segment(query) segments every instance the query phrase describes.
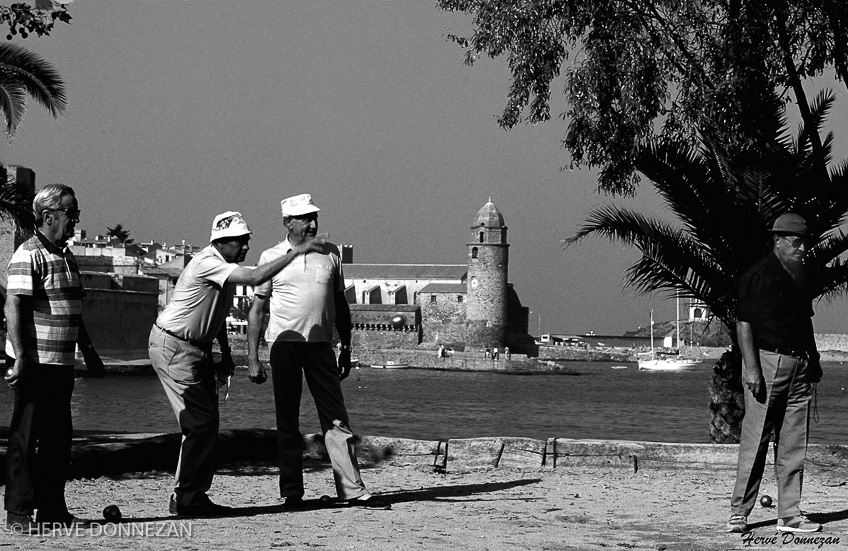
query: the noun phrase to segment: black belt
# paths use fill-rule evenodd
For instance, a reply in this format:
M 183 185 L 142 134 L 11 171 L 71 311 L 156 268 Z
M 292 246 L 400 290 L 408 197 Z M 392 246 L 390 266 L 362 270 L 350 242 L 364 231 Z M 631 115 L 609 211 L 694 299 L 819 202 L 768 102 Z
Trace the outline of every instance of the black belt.
M 787 356 L 790 356 L 799 359 L 808 359 L 808 353 L 805 351 L 801 351 L 789 348 L 783 348 L 779 347 L 771 348 L 764 348 L 764 346 L 761 350 Z
M 204 343 L 199 343 L 178 335 L 167 329 L 154 323 L 155 327 L 159 328 L 163 332 L 174 338 L 192 345 L 198 348 L 202 349 L 211 348 L 212 343 L 211 342 L 203 344 Z

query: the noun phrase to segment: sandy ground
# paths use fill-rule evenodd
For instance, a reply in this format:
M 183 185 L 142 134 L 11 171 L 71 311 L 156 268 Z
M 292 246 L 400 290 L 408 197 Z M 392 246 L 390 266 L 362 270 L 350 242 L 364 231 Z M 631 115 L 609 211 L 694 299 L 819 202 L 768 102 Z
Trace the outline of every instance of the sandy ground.
M 279 548 L 344 550 L 481 549 L 585 550 L 590 549 L 711 550 L 738 549 L 848 549 L 848 489 L 845 470 L 809 468 L 804 489 L 804 507 L 810 517 L 826 524 L 816 543 L 780 538 L 775 542 L 757 546 L 752 539 L 723 531 L 729 512 L 729 495 L 734 474 L 732 470 L 641 470 L 588 467 L 554 470 L 497 468 L 437 474 L 427 467 L 387 463 L 363 470 L 363 476 L 371 491 L 385 496 L 394 505 L 391 511 L 339 507 L 290 512 L 282 510 L 278 501 L 275 468 L 268 466 L 240 466 L 219 470 L 211 494 L 215 501 L 238 508 L 236 517 L 178 521 L 166 515 L 172 475 L 162 472 L 69 481 L 66 494 L 76 515 L 97 518 L 106 504 L 118 503 L 126 519 L 119 527 L 110 524 L 76 532 L 27 537 L 1 533 L 0 547 L 23 549 L 275 549 Z M 307 499 L 334 493 L 329 467 L 319 464 L 306 472 Z M 757 507 L 751 517 L 755 537 L 769 538 L 775 535 L 776 510 Z M 775 496 L 774 476 L 767 472 L 762 492 Z

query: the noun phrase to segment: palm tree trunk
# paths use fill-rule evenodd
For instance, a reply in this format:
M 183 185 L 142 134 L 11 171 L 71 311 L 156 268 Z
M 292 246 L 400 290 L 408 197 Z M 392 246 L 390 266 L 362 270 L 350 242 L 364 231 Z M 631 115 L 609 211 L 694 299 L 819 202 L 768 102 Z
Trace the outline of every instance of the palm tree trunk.
M 743 388 L 741 379 L 742 365 L 742 356 L 735 341 L 731 348 L 721 356 L 714 367 L 714 372 L 709 385 L 710 398 L 709 405 L 712 417 L 710 426 L 711 442 L 716 443 L 739 443 L 740 439 L 742 419 L 745 413 Z

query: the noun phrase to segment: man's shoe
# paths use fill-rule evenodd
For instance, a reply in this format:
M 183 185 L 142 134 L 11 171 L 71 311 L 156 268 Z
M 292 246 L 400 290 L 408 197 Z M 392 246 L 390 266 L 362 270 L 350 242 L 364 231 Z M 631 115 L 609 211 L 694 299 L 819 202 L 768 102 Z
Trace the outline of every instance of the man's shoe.
M 40 532 L 39 525 L 33 521 L 32 515 L 23 515 L 7 512 L 6 523 L 6 529 L 17 535 L 38 535 Z
M 371 495 L 367 495 L 345 501 L 345 503 L 350 506 L 365 507 L 363 508 L 375 509 L 388 510 L 392 508 L 391 503 L 382 498 Z
M 303 509 L 305 505 L 303 501 L 302 496 L 289 496 L 280 499 L 284 499 L 283 507 L 286 509 L 296 510 L 299 509 Z
M 797 515 L 792 517 L 778 519 L 777 526 L 777 530 L 780 532 L 793 532 L 797 533 L 810 532 L 817 532 L 822 529 L 822 525 L 811 521 L 802 515 Z
M 198 496 L 195 502 L 189 505 L 182 505 L 177 502 L 174 495 L 171 496 L 169 503 L 169 513 L 184 517 L 194 518 L 209 517 L 221 517 L 233 515 L 233 508 L 213 503 L 204 493 Z
M 728 532 L 735 533 L 740 533 L 744 532 L 747 528 L 747 516 L 737 514 L 732 516 L 727 523 L 727 528 Z

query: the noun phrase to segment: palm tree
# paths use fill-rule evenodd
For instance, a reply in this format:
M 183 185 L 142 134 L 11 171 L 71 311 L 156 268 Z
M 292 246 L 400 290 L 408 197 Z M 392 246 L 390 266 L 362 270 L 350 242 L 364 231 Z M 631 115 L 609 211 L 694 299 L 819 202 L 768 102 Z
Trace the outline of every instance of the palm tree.
M 55 118 L 66 109 L 67 101 L 63 82 L 55 69 L 41 57 L 25 49 L 10 43 L 0 43 L 0 109 L 5 119 L 5 129 L 7 136 L 11 140 L 26 111 L 27 96 L 30 96 L 47 109 Z M 0 164 L 0 219 L 15 222 L 25 234 L 31 231 L 35 221 L 31 211 L 34 190 L 9 181 L 4 167 Z
M 642 256 L 625 274 L 625 281 L 643 294 L 663 291 L 670 297 L 678 295 L 703 302 L 728 330 L 734 344 L 717 362 L 710 385 L 711 435 L 713 442 L 738 442 L 744 409 L 741 380 L 741 358 L 735 338 L 737 281 L 744 271 L 771 248 L 768 230 L 776 216 L 791 210 L 804 216 L 817 239 L 808 254 L 809 263 L 819 274 L 815 297 L 831 298 L 848 292 L 848 266 L 839 256 L 848 250 L 848 236 L 838 228 L 848 214 L 848 163 L 828 169 L 834 136 L 828 134 L 818 155 L 812 151 L 811 133 L 819 133 L 835 97 L 828 91 L 820 93 L 810 106 L 814 128 L 801 126 L 795 139 L 789 137 L 782 111 L 774 113 L 770 120 L 772 127 L 764 130 L 772 137 L 765 147 L 733 153 L 726 151 L 712 137 L 702 134 L 700 148 L 670 143 L 656 143 L 638 156 L 637 169 L 647 177 L 683 226 L 679 228 L 612 204 L 593 211 L 576 234 L 562 243 L 567 246 L 595 233 L 640 249 Z
M 0 108 L 5 118 L 6 133 L 11 140 L 26 111 L 26 101 L 28 95 L 47 109 L 55 118 L 66 109 L 67 103 L 64 85 L 57 71 L 44 59 L 26 49 L 10 43 L 0 43 Z

